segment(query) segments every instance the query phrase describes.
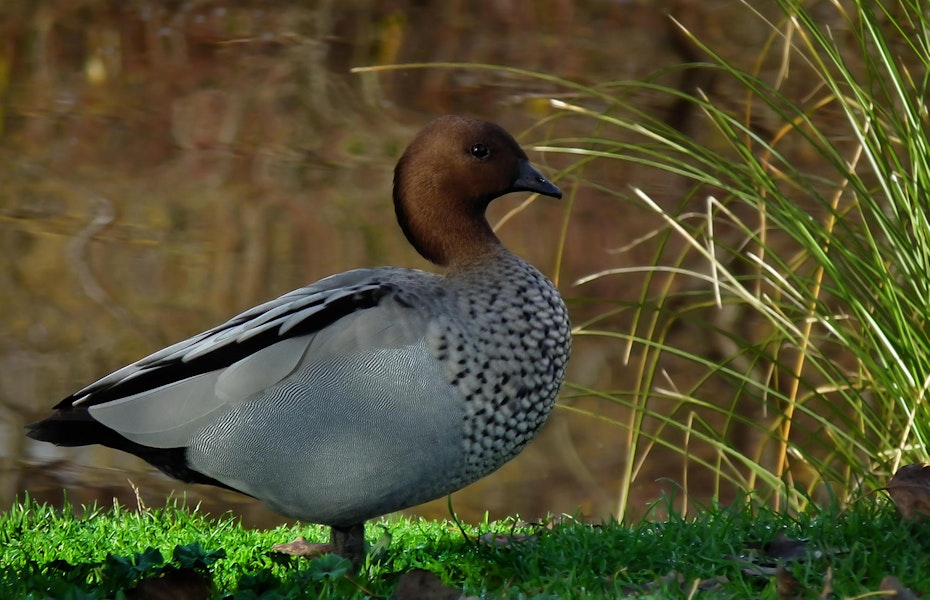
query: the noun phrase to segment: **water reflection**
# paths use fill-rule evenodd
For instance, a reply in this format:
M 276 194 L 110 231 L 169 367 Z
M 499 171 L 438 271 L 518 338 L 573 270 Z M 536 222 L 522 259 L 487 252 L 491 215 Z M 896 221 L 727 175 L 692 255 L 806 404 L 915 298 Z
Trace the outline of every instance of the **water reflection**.
M 4 115 L 0 156 L 0 247 L 3 252 L 0 349 L 0 507 L 24 490 L 46 500 L 59 501 L 63 486 L 75 502 L 118 496 L 132 502 L 126 471 L 152 506 L 173 488 L 238 510 L 258 524 L 274 520 L 247 499 L 211 489 L 180 487 L 127 456 L 100 448 L 63 450 L 25 440 L 21 427 L 78 387 L 157 348 L 200 331 L 245 308 L 333 272 L 355 267 L 388 264 L 425 268 L 395 227 L 389 193 L 393 163 L 414 132 L 435 113 L 458 112 L 491 118 L 518 132 L 545 108 L 536 99 L 560 92 L 555 86 L 501 72 L 439 69 L 351 75 L 350 66 L 444 60 L 505 64 L 591 82 L 636 79 L 689 58 L 664 16 L 670 9 L 712 39 L 718 25 L 735 16 L 739 2 L 489 2 L 474 6 L 459 2 L 276 3 L 191 1 L 187 3 L 24 0 L 0 6 L 0 85 Z M 516 462 L 455 497 L 464 518 L 576 511 L 601 517 L 613 511 L 624 441 L 617 427 L 559 410 L 543 434 Z M 652 226 L 648 214 L 581 187 L 573 209 L 567 249 L 559 276 L 569 296 L 569 281 L 622 260 L 643 264 L 652 258 L 648 248 L 618 258 L 606 252 Z M 501 230 L 506 244 L 552 274 L 566 206 L 542 200 Z M 575 382 L 607 388 L 636 375 L 623 366 L 616 347 L 579 339 L 569 374 Z M 613 165 L 594 166 L 587 174 L 607 184 L 643 186 L 656 198 L 675 198 L 682 190 L 670 178 Z M 673 462 L 648 466 L 636 507 L 658 495 L 660 475 L 679 479 L 681 465 Z M 629 296 L 634 286 L 606 282 L 584 293 L 616 298 Z M 743 16 L 747 24 L 731 48 L 759 43 L 755 22 Z M 614 417 L 619 410 L 588 398 L 577 402 Z M 517 205 L 516 197 L 496 205 L 492 218 Z M 523 141 L 532 142 L 558 132 L 537 129 Z M 557 167 L 559 158 L 533 156 L 534 161 Z M 445 514 L 444 500 L 421 511 Z M 572 305 L 576 320 L 587 309 Z

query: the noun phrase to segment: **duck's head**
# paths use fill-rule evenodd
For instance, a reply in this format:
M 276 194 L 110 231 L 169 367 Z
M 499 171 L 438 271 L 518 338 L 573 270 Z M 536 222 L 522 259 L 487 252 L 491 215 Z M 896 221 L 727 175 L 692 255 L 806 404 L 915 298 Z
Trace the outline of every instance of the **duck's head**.
M 488 224 L 485 215 L 486 208 L 492 200 L 508 193 L 526 191 L 561 198 L 561 191 L 532 166 L 522 148 L 504 129 L 492 123 L 458 116 L 445 116 L 432 121 L 412 141 L 398 162 L 394 178 L 394 203 L 398 221 L 408 240 L 421 255 L 438 265 L 453 267 L 491 256 L 500 249 L 500 243 Z

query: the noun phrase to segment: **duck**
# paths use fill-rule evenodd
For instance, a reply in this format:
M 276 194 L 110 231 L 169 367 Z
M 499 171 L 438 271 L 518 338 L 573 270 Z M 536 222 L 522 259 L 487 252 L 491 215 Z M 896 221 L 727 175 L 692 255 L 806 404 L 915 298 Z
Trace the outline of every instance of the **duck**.
M 224 487 L 258 499 L 281 515 L 330 527 L 330 550 L 350 559 L 357 569 L 365 555 L 365 521 L 448 495 L 496 471 L 520 452 L 548 420 L 562 385 L 572 344 L 568 311 L 555 285 L 533 266 L 504 247 L 488 223 L 485 210 L 494 199 L 517 191 L 561 198 L 561 190 L 534 167 L 517 141 L 500 126 L 486 121 L 451 115 L 432 120 L 412 139 L 394 170 L 393 199 L 397 222 L 410 245 L 442 273 L 399 267 L 362 268 L 332 275 L 248 310 L 218 326 L 167 347 L 99 379 L 60 401 L 46 418 L 26 426 L 29 438 L 67 447 L 98 444 L 136 455 L 171 477 L 186 482 Z

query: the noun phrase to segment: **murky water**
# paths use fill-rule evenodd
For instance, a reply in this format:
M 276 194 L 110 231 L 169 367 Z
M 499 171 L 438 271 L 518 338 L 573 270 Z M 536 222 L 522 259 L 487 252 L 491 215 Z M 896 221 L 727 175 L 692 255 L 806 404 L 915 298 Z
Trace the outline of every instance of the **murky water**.
M 519 133 L 531 125 L 557 87 L 502 72 L 455 69 L 411 69 L 378 74 L 352 74 L 351 67 L 401 62 L 470 61 L 537 70 L 590 83 L 635 79 L 691 59 L 665 15 L 669 11 L 735 55 L 756 53 L 768 33 L 734 1 L 696 2 L 573 1 L 464 3 L 374 2 L 223 2 L 21 1 L 0 5 L 0 249 L 0 508 L 25 490 L 42 499 L 60 502 L 63 487 L 75 503 L 115 496 L 134 503 L 131 478 L 150 505 L 172 490 L 206 501 L 212 510 L 235 509 L 255 524 L 276 520 L 246 498 L 169 481 L 130 457 L 99 448 L 64 450 L 24 439 L 21 428 L 78 387 L 156 349 L 212 326 L 241 310 L 330 273 L 361 266 L 389 264 L 429 268 L 406 244 L 394 222 L 389 190 L 394 161 L 416 130 L 436 114 L 455 112 L 490 118 Z M 614 426 L 558 409 L 541 437 L 515 462 L 456 496 L 456 505 L 465 519 L 580 511 L 602 517 L 615 510 L 625 432 Z M 558 276 L 566 297 L 581 295 L 569 285 L 579 277 L 623 261 L 648 263 L 650 252 L 609 253 L 652 225 L 643 210 L 581 186 L 570 215 L 568 243 Z M 499 232 L 507 245 L 553 276 L 567 205 L 543 198 L 508 222 Z M 607 388 L 636 375 L 620 361 L 617 347 L 579 339 L 571 367 L 572 381 Z M 680 194 L 679 183 L 612 164 L 590 172 L 617 186 L 640 185 L 659 198 Z M 660 493 L 659 477 L 679 478 L 682 466 L 672 459 L 649 467 L 635 496 L 634 512 Z M 609 298 L 630 296 L 630 286 L 609 282 L 583 292 Z M 619 409 L 583 398 L 572 403 L 618 417 Z M 491 218 L 499 218 L 523 200 L 517 196 L 497 202 Z M 536 129 L 520 140 L 531 145 L 552 132 Z M 445 500 L 419 510 L 426 514 L 445 514 Z M 559 157 L 533 155 L 536 163 L 558 167 Z M 571 306 L 576 318 L 588 308 L 578 301 Z

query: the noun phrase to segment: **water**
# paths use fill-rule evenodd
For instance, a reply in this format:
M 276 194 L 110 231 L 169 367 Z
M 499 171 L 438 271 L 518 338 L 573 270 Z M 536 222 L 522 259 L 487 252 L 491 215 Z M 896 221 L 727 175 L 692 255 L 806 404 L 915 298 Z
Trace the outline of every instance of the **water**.
M 594 83 L 637 78 L 691 58 L 665 16 L 668 9 L 735 53 L 758 50 L 766 32 L 733 2 L 585 2 L 391 3 L 276 3 L 274 11 L 249 2 L 88 2 L 73 4 L 25 0 L 0 6 L 0 89 L 4 121 L 0 146 L 0 312 L 0 508 L 24 491 L 56 503 L 66 487 L 73 503 L 116 498 L 135 503 L 131 480 L 151 506 L 174 491 L 217 511 L 232 508 L 256 524 L 278 520 L 248 499 L 209 488 L 181 486 L 125 455 L 98 448 L 65 450 L 24 439 L 21 428 L 71 392 L 120 366 L 220 322 L 243 309 L 331 273 L 355 267 L 388 264 L 426 268 L 395 227 L 389 193 L 394 161 L 414 133 L 434 115 L 453 112 L 491 118 L 516 133 L 525 130 L 546 109 L 545 98 L 563 92 L 553 85 L 503 72 L 455 69 L 413 69 L 377 74 L 352 74 L 350 67 L 400 62 L 461 61 L 502 64 Z M 518 513 L 528 517 L 578 510 L 599 518 L 616 510 L 625 430 L 559 409 L 542 435 L 522 456 L 499 472 L 456 496 L 456 507 L 467 520 Z M 649 262 L 650 252 L 609 253 L 654 225 L 641 209 L 582 187 L 576 199 L 560 278 L 567 296 L 575 279 L 606 267 Z M 542 199 L 499 231 L 507 245 L 552 274 L 565 205 Z M 636 373 L 621 362 L 618 346 L 580 338 L 571 367 L 572 381 L 605 388 L 627 386 Z M 674 198 L 683 191 L 677 182 L 610 164 L 591 170 L 616 186 L 641 185 L 658 198 Z M 681 462 L 673 456 L 648 466 L 634 497 L 634 513 L 668 487 L 658 477 L 681 478 Z M 618 299 L 637 291 L 623 282 L 607 282 L 584 291 Z M 571 402 L 620 419 L 624 412 L 590 398 Z M 497 202 L 491 220 L 499 218 L 523 199 L 516 197 Z M 417 509 L 421 514 L 446 515 L 445 500 Z M 533 155 L 536 162 L 560 167 L 559 157 Z M 521 141 L 541 141 L 550 132 L 537 130 Z

